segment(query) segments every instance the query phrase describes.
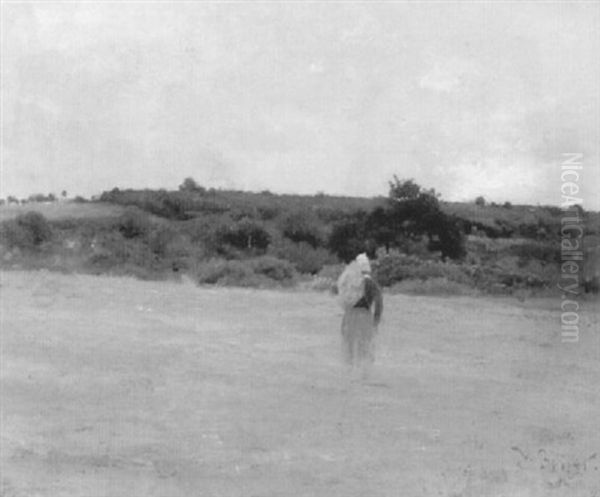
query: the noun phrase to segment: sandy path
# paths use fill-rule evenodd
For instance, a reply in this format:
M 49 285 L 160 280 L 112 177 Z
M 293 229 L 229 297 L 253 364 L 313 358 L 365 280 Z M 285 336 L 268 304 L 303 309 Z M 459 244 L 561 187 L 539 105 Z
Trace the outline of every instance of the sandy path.
M 580 343 L 561 344 L 557 302 L 544 301 L 525 303 L 483 299 L 386 296 L 385 318 L 380 331 L 377 368 L 369 382 L 351 381 L 340 367 L 338 330 L 341 314 L 329 294 L 198 288 L 191 285 L 45 273 L 3 272 L 1 302 L 2 496 L 146 497 L 197 496 L 566 496 L 600 497 L 600 333 L 597 314 L 583 311 Z

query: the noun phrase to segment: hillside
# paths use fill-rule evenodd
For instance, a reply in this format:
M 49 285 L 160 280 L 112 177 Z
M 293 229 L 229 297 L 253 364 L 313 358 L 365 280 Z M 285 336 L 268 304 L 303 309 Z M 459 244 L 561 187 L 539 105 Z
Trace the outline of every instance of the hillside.
M 197 187 L 188 191 L 142 190 L 114 190 L 102 193 L 100 202 L 31 203 L 27 205 L 0 207 L 2 225 L 1 264 L 4 268 L 47 267 L 53 270 L 134 275 L 146 279 L 165 279 L 187 274 L 200 283 L 251 286 L 292 285 L 315 277 L 324 288 L 338 276 L 345 253 L 352 255 L 371 247 L 376 275 L 385 286 L 416 293 L 510 293 L 524 291 L 529 294 L 555 291 L 559 274 L 561 210 L 557 207 L 439 202 L 441 215 L 455 232 L 454 241 L 462 245 L 461 252 L 449 259 L 443 256 L 443 239 L 436 241 L 424 233 L 392 232 L 405 226 L 371 225 L 386 217 L 375 217 L 378 211 L 385 214 L 387 198 L 358 198 L 321 195 L 305 196 L 203 189 Z M 581 283 L 587 278 L 586 288 L 597 289 L 600 214 L 586 212 L 582 218 L 588 257 Z M 26 219 L 25 212 L 40 212 L 44 217 Z

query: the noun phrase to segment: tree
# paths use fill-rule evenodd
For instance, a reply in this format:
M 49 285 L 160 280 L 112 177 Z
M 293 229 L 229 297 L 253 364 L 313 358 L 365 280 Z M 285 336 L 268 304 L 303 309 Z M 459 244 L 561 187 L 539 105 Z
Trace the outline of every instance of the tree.
M 486 202 L 483 196 L 478 196 L 475 200 L 475 204 L 478 206 L 482 207 L 485 206 Z
M 447 215 L 441 210 L 438 195 L 434 189 L 424 189 L 412 180 L 400 180 L 395 174 L 393 180 L 389 182 L 389 194 L 386 206 L 374 209 L 367 218 L 363 231 L 359 236 L 366 242 L 373 242 L 378 246 L 383 246 L 387 250 L 393 247 L 401 248 L 406 240 L 420 241 L 427 237 L 429 250 L 441 251 L 442 258 L 448 258 L 459 259 L 465 255 L 463 228 L 458 219 Z
M 358 211 L 348 216 L 342 221 L 334 225 L 328 241 L 328 248 L 342 260 L 347 263 L 354 259 L 357 255 L 368 250 L 372 254 L 371 244 L 367 243 L 367 213 L 363 211 Z
M 388 182 L 390 187 L 389 192 L 389 197 L 400 201 L 405 200 L 409 200 L 417 198 L 421 191 L 421 187 L 415 183 L 413 179 L 403 180 L 401 181 L 395 174 L 392 180 Z
M 191 177 L 187 177 L 179 187 L 179 191 L 184 191 L 198 193 L 204 193 L 207 191 L 201 186 Z

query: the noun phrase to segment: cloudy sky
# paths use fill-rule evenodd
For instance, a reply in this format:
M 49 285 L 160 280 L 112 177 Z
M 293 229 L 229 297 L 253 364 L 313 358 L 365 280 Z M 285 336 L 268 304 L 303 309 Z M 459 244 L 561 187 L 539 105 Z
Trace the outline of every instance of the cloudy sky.
M 115 186 L 176 188 L 187 175 L 207 186 L 306 193 L 324 192 L 367 196 L 387 193 L 387 182 L 394 174 L 437 189 L 448 200 L 473 200 L 478 194 L 495 201 L 560 204 L 560 154 L 570 152 L 584 153 L 583 207 L 599 209 L 600 93 L 600 3 L 448 2 L 249 3 L 117 2 L 52 2 L 2 3 L 2 196 L 49 192 L 90 195 Z

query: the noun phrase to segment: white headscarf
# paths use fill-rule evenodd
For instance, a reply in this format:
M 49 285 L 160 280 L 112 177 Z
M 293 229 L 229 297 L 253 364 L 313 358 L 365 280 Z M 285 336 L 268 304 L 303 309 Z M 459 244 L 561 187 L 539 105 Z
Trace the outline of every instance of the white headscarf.
M 365 253 L 361 253 L 356 257 L 356 261 L 359 267 L 363 273 L 371 273 L 371 266 L 368 258 L 366 254 Z

